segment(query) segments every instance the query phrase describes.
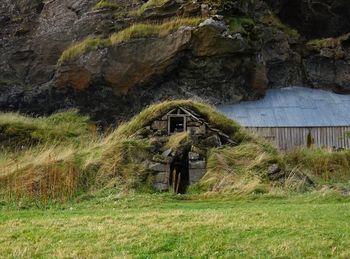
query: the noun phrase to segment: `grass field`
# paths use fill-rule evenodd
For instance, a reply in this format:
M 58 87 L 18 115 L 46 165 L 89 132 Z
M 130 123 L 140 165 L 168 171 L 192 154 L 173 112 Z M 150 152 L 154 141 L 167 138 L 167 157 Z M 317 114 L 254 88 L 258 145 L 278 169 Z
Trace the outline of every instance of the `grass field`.
M 350 198 L 342 197 L 338 194 L 329 194 L 310 193 L 284 197 L 253 196 L 242 198 L 235 197 L 205 198 L 155 194 L 131 195 L 120 198 L 95 198 L 90 200 L 59 205 L 31 206 L 0 205 L 0 258 L 107 258 L 126 257 L 149 258 L 231 257 L 245 258 L 249 257 L 264 258 L 318 258 L 322 257 L 343 258 L 350 258 Z

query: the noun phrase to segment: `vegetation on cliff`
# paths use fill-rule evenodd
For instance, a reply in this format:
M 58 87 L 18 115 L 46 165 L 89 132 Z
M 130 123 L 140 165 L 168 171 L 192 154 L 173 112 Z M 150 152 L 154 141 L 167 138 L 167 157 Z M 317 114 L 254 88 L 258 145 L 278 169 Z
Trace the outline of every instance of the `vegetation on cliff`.
M 93 50 L 107 47 L 118 44 L 137 38 L 142 38 L 155 36 L 159 37 L 163 37 L 167 35 L 176 30 L 182 26 L 197 26 L 204 19 L 195 17 L 193 18 L 180 18 L 174 19 L 168 22 L 163 23 L 159 25 L 150 23 L 146 24 L 143 23 L 139 24 L 135 24 L 121 31 L 111 34 L 109 38 L 103 39 L 105 38 L 95 37 L 97 38 L 90 37 L 80 42 L 73 45 L 62 53 L 60 59 L 61 62 L 73 60 L 74 59 Z
M 195 17 L 193 18 L 180 18 L 174 19 L 168 22 L 163 23 L 159 25 L 157 24 L 136 24 L 122 31 L 112 34 L 110 38 L 112 44 L 118 44 L 129 40 L 133 38 L 138 38 L 156 36 L 161 37 L 165 36 L 183 26 L 190 26 L 194 27 L 199 25 L 203 20 L 202 18 Z
M 95 38 L 89 37 L 84 40 L 83 41 L 73 45 L 69 48 L 67 49 L 61 54 L 60 61 L 68 61 L 80 56 L 88 52 L 94 50 L 98 50 L 96 49 L 107 47 L 111 45 L 111 43 L 109 39 L 103 39 L 99 37 Z
M 311 41 L 307 42 L 306 46 L 310 49 L 318 51 L 323 48 L 328 48 L 333 49 L 339 47 L 341 47 L 343 42 L 349 40 L 350 36 L 350 33 L 349 33 L 333 38 L 333 37 L 317 39 L 309 40 Z
M 107 0 L 102 0 L 97 3 L 96 4 L 93 9 L 96 10 L 106 8 L 114 9 L 118 9 L 118 4 L 111 2 Z
M 134 15 L 139 16 L 143 14 L 147 9 L 154 7 L 161 6 L 171 1 L 169 0 L 149 0 L 142 5 L 136 10 L 130 12 L 131 15 Z

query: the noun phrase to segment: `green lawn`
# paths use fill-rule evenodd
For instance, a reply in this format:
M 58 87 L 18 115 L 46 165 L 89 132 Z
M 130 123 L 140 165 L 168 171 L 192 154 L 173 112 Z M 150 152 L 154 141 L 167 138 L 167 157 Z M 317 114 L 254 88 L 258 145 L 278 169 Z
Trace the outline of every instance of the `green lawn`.
M 342 197 L 335 195 L 305 194 L 284 198 L 253 197 L 247 198 L 218 198 L 204 199 L 194 198 L 185 200 L 168 195 L 143 195 L 129 196 L 120 199 L 100 198 L 82 202 L 62 205 L 52 205 L 45 208 L 32 207 L 19 209 L 13 205 L 0 205 L 0 257 L 9 258 L 45 258 L 49 257 L 64 258 L 97 258 L 126 257 L 149 258 L 229 257 L 286 258 L 318 258 L 323 257 L 350 258 L 350 198 Z

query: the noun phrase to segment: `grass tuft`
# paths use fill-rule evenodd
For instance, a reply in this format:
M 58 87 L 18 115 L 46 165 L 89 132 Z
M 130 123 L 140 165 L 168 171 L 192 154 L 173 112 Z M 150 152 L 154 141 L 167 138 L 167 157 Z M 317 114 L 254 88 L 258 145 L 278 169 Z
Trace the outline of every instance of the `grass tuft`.
M 167 35 L 182 26 L 196 26 L 200 24 L 203 20 L 202 18 L 178 18 L 162 24 L 135 24 L 129 27 L 122 31 L 115 33 L 111 35 L 110 40 L 113 45 L 128 41 L 134 38 L 140 38 L 156 36 L 162 37 Z
M 206 192 L 233 192 L 239 194 L 245 193 L 246 194 L 260 192 L 268 192 L 268 188 L 266 180 L 266 174 L 270 165 L 279 163 L 280 158 L 277 152 L 258 144 L 252 143 L 245 143 L 235 147 L 228 147 L 213 149 L 209 152 L 207 166 L 207 172 L 203 179 L 198 183 L 196 188 Z
M 284 158 L 286 163 L 289 165 L 296 167 L 300 170 L 306 172 L 310 175 L 315 177 L 321 182 L 335 182 L 344 181 L 346 182 L 350 180 L 349 167 L 350 169 L 350 151 L 340 151 L 338 152 L 330 150 L 317 148 L 318 149 L 299 149 L 291 151 L 286 154 Z
M 167 143 L 166 142 L 166 147 L 170 149 L 175 150 L 179 147 L 181 146 L 189 140 L 189 136 L 190 137 L 188 132 L 181 132 L 170 136 L 170 137 Z
M 98 2 L 93 8 L 93 10 L 106 9 L 104 8 L 113 9 L 118 9 L 119 7 L 119 5 L 115 3 L 111 3 L 110 1 L 106 0 L 102 0 Z
M 39 143 L 42 144 L 48 143 L 54 145 L 59 142 L 74 143 L 80 142 L 84 138 L 89 138 L 93 131 L 94 127 L 89 121 L 88 117 L 80 116 L 77 111 L 73 110 L 68 112 L 58 113 L 48 117 L 33 118 L 15 113 L 0 113 L 0 132 L 6 138 L 2 144 L 4 148 L 7 143 L 13 143 L 17 145 L 31 145 Z
M 150 8 L 162 6 L 163 5 L 170 1 L 171 0 L 149 0 L 145 3 L 139 8 L 135 11 L 130 12 L 130 15 L 135 16 L 141 16 L 146 10 Z
M 95 38 L 90 37 L 78 43 L 65 50 L 61 55 L 60 59 L 58 59 L 62 62 L 65 62 L 73 60 L 78 57 L 90 51 L 102 48 L 108 47 L 110 45 L 110 41 L 111 40 L 107 39 L 98 38 L 100 37 Z
M 348 33 L 336 38 L 330 38 L 316 39 L 312 40 L 307 43 L 307 47 L 313 50 L 319 50 L 322 48 L 329 48 L 333 49 L 338 47 L 341 46 L 342 42 L 350 38 L 350 33 Z

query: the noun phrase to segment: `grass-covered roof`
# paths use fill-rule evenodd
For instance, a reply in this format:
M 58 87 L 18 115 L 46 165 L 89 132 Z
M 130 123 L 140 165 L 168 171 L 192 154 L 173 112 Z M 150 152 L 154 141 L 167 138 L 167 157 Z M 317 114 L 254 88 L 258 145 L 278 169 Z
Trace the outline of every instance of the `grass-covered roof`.
M 234 121 L 228 118 L 223 114 L 219 112 L 213 107 L 208 104 L 202 102 L 190 100 L 175 100 L 173 101 L 166 101 L 151 105 L 138 114 L 129 121 L 123 124 L 114 132 L 112 136 L 120 138 L 121 137 L 130 137 L 143 127 L 149 124 L 153 121 L 162 116 L 171 110 L 175 108 L 180 107 L 190 110 L 200 115 L 204 119 L 211 125 L 219 129 L 228 135 L 233 139 L 239 142 L 245 140 L 250 140 L 254 137 L 248 133 L 238 124 Z

